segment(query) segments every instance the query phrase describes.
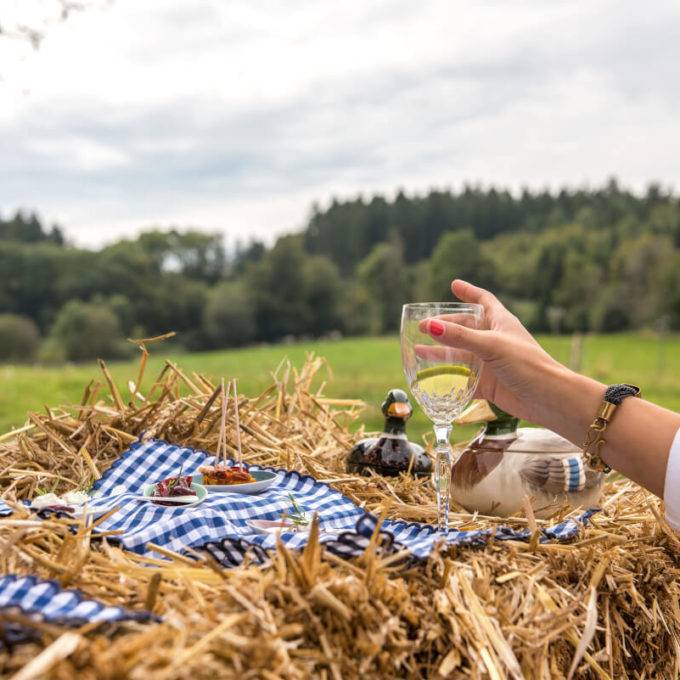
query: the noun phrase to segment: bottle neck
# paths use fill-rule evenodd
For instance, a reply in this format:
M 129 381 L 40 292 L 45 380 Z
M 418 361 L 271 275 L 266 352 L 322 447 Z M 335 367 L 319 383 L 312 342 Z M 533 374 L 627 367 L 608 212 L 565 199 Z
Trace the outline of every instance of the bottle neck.
M 516 432 L 520 420 L 516 418 L 505 418 L 488 422 L 485 427 L 484 434 L 489 436 L 493 436 L 511 434 Z

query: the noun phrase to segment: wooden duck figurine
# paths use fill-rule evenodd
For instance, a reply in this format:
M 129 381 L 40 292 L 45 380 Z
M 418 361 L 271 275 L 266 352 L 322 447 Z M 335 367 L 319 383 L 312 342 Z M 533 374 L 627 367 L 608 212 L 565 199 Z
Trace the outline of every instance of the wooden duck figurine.
M 432 462 L 422 446 L 408 441 L 406 433 L 406 422 L 413 412 L 407 395 L 403 390 L 393 389 L 388 392 L 381 408 L 385 417 L 384 430 L 380 437 L 362 439 L 356 444 L 347 457 L 347 471 L 354 474 L 370 475 L 370 470 L 383 475 L 395 476 L 402 472 L 409 472 L 417 476 L 429 476 L 432 472 Z
M 599 504 L 605 475 L 586 466 L 579 448 L 554 432 L 543 428 L 518 428 L 518 420 L 485 400 L 476 400 L 455 420 L 459 424 L 486 422 L 485 427 L 466 447 L 452 469 L 451 492 L 454 501 L 470 511 L 488 515 L 509 516 L 522 509 L 525 496 L 531 498 L 536 517 L 547 517 L 565 503 L 575 507 L 591 508 Z

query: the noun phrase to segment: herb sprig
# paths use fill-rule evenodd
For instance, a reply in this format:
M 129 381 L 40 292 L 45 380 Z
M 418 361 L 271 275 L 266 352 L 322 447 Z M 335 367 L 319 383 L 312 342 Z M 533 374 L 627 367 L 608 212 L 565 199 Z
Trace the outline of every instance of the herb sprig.
M 291 493 L 288 494 L 293 508 L 293 512 L 279 512 L 278 514 L 287 519 L 297 526 L 308 526 L 310 522 L 306 515 L 305 510 L 299 507 Z
M 177 485 L 181 479 L 181 476 L 183 467 L 183 463 L 182 463 L 179 470 L 177 477 L 169 479 L 168 485 L 169 487 Z
M 36 489 L 36 494 L 39 495 L 45 495 L 48 493 L 53 493 L 55 492 L 58 485 L 61 480 L 61 476 L 58 476 L 54 483 L 49 491 L 47 491 L 43 489 Z

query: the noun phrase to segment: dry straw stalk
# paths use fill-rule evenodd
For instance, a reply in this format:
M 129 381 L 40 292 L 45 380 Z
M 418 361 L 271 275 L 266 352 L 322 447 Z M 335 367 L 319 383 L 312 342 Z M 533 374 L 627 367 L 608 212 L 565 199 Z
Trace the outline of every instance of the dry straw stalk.
M 164 619 L 160 624 L 89 625 L 71 632 L 15 612 L 2 612 L 2 623 L 21 623 L 34 629 L 39 641 L 0 651 L 1 677 L 172 679 L 176 678 L 438 678 L 567 678 L 573 666 L 574 678 L 677 678 L 680 631 L 680 539 L 666 526 L 656 500 L 627 480 L 608 483 L 603 510 L 572 544 L 493 543 L 482 549 L 437 550 L 427 561 L 415 564 L 380 554 L 377 538 L 363 557 L 349 562 L 322 551 L 315 528 L 301 557 L 280 545 L 270 565 L 224 569 L 205 556 L 196 562 L 155 546 L 158 558 L 140 558 L 103 540 L 91 541 L 94 525 L 57 519 L 37 521 L 22 507 L 0 523 L 0 564 L 3 573 L 39 574 L 112 605 L 152 610 Z M 100 399 L 101 384 L 88 385 L 81 405 L 31 414 L 25 426 L 0 439 L 0 481 L 5 499 L 24 499 L 57 482 L 57 492 L 85 487 L 105 470 L 141 432 L 216 454 L 222 413 L 218 381 L 196 374 L 188 376 L 170 361 L 145 395 L 140 390 L 147 352 L 144 346 L 143 363 L 127 404 L 102 364 L 110 395 Z M 435 519 L 434 494 L 427 481 L 406 478 L 357 478 L 344 473 L 344 457 L 358 436 L 347 429 L 364 405 L 358 400 L 328 400 L 312 388 L 325 361 L 312 355 L 299 370 L 283 361 L 269 389 L 255 398 L 238 397 L 241 444 L 245 462 L 297 469 L 327 481 L 365 508 L 383 516 L 424 522 Z M 454 524 L 461 529 L 495 526 L 501 521 L 459 511 L 453 513 Z M 226 451 L 233 457 L 238 449 L 232 410 L 226 422 Z M 502 522 L 518 528 L 540 528 L 544 522 L 523 515 Z M 549 523 L 571 516 L 573 511 L 565 507 Z

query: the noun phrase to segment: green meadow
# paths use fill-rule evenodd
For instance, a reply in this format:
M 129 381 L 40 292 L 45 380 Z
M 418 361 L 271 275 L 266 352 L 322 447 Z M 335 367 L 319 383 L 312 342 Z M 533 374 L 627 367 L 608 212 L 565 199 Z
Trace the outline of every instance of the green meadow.
M 176 363 L 189 376 L 194 372 L 213 377 L 239 378 L 239 392 L 254 397 L 272 384 L 272 374 L 283 360 L 288 359 L 294 367 L 301 367 L 310 353 L 326 358 L 332 372 L 322 369 L 317 375 L 315 387 L 323 386 L 323 393 L 329 397 L 362 399 L 369 405 L 352 427 L 365 426 L 367 431 L 379 430 L 383 421 L 379 408 L 387 390 L 394 387 L 406 388 L 401 368 L 399 342 L 396 336 L 307 342 L 192 354 L 173 352 L 172 340 L 149 345 L 150 356 L 142 389 L 147 389 L 163 367 L 166 357 Z M 670 336 L 660 339 L 653 334 L 627 333 L 612 335 L 587 335 L 582 338 L 580 353 L 574 353 L 574 339 L 569 336 L 540 336 L 539 340 L 548 352 L 565 364 L 580 359 L 582 372 L 606 383 L 627 382 L 641 385 L 644 397 L 676 410 L 680 410 L 680 335 Z M 80 403 L 86 385 L 92 380 L 105 382 L 96 361 L 81 365 L 45 366 L 0 365 L 0 431 L 4 432 L 24 424 L 27 411 L 39 411 L 45 408 Z M 124 399 L 130 396 L 128 382 L 137 379 L 138 361 L 109 363 L 108 367 Z M 431 428 L 416 406 L 408 433 L 416 440 Z M 467 438 L 474 427 L 454 427 L 454 440 Z M 105 384 L 100 394 L 102 398 L 109 398 Z

